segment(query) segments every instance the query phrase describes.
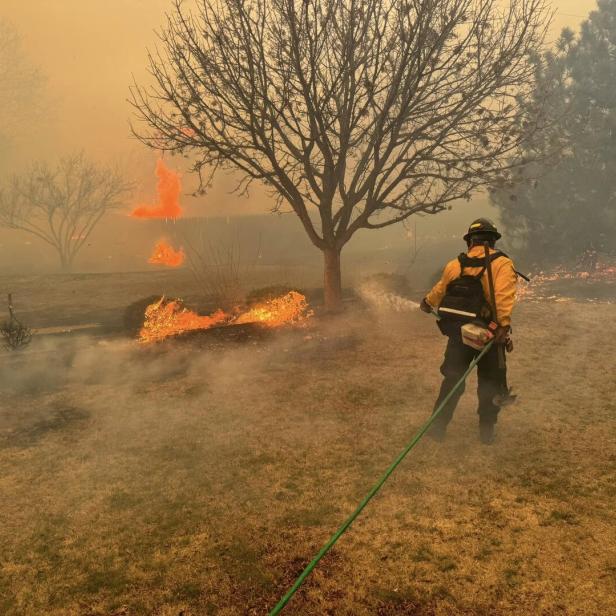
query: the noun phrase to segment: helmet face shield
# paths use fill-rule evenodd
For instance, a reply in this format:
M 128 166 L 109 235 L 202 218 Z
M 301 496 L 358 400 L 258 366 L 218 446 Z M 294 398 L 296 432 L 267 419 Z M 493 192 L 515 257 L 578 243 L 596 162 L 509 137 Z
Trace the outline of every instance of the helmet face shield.
M 481 237 L 486 238 L 486 242 L 491 240 L 496 241 L 502 237 L 498 231 L 494 222 L 486 218 L 479 218 L 471 223 L 467 233 L 463 238 L 468 244 L 476 237 Z

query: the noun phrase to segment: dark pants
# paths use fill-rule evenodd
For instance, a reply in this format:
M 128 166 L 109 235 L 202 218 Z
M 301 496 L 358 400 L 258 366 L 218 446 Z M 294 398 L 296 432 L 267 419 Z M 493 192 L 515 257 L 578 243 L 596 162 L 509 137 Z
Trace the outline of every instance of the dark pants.
M 477 367 L 478 375 L 478 411 L 480 422 L 492 424 L 496 423 L 500 407 L 494 403 L 494 397 L 503 394 L 507 391 L 507 383 L 505 359 L 505 353 L 494 344 L 480 361 Z M 462 376 L 473 359 L 480 353 L 464 344 L 459 336 L 453 336 L 449 338 L 441 371 L 444 377 L 434 411 L 438 407 Z M 465 388 L 463 383 L 449 400 L 433 424 L 436 429 L 444 429 L 453 417 L 454 411 Z M 499 366 L 499 353 L 501 353 L 502 361 Z

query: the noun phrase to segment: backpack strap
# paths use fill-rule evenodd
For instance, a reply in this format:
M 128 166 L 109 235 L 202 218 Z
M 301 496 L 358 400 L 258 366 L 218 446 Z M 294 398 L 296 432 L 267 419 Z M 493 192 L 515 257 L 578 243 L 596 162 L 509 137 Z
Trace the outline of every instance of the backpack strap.
M 480 257 L 469 257 L 466 253 L 461 253 L 458 258 L 461 264 L 465 267 L 485 267 L 487 261 L 484 256 Z M 501 257 L 507 257 L 507 255 L 501 251 L 497 251 L 489 255 L 489 263 L 491 263 L 497 259 Z
M 481 270 L 478 274 L 471 276 L 476 279 L 481 279 L 486 270 L 485 260 L 481 259 L 468 257 L 468 255 L 464 253 L 460 253 L 458 259 L 460 266 L 460 276 L 464 276 L 464 269 L 468 267 L 481 267 Z
M 509 258 L 507 254 L 499 250 L 494 253 L 490 255 L 490 262 L 491 262 L 500 257 L 504 257 Z M 519 271 L 514 269 L 515 274 L 522 278 L 527 282 L 530 282 L 530 277 Z M 486 261 L 482 258 L 471 259 L 478 261 L 476 262 L 482 261 L 482 265 Z M 478 264 L 475 266 L 479 266 L 479 262 Z
M 485 251 L 485 259 L 488 278 L 490 298 L 490 302 L 492 306 L 492 319 L 498 326 L 498 317 L 493 274 L 491 264 L 494 259 L 490 258 L 496 255 L 489 255 L 489 249 L 487 241 L 484 245 Z M 505 369 L 505 354 L 504 344 L 498 344 L 497 348 L 498 366 L 501 371 Z
M 488 276 L 488 285 L 490 297 L 490 302 L 492 310 L 492 316 L 494 321 L 498 324 L 497 308 L 496 303 L 494 282 L 491 264 L 497 258 L 504 255 L 501 253 L 497 252 L 490 255 L 489 252 L 488 243 L 484 244 L 485 251 L 483 260 L 484 262 L 484 269 L 487 270 Z

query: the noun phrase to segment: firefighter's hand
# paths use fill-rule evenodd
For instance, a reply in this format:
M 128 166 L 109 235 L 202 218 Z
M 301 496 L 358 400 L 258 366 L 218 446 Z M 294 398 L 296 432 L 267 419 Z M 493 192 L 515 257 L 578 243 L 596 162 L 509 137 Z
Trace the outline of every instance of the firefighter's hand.
M 423 298 L 420 304 L 420 309 L 424 312 L 430 314 L 433 310 L 429 303 L 427 302 L 426 298 Z
M 497 344 L 505 344 L 507 341 L 510 329 L 510 326 L 499 326 L 493 331 L 494 337 L 494 342 Z

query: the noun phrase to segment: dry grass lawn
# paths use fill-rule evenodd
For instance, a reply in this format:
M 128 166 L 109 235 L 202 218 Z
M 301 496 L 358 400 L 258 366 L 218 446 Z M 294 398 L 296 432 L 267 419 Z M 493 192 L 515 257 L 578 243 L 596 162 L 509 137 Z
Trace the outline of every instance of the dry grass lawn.
M 214 615 L 266 614 L 322 544 L 353 509 L 429 413 L 439 382 L 438 372 L 444 341 L 428 316 L 413 312 L 402 314 L 351 313 L 334 321 L 316 322 L 307 330 L 277 333 L 270 339 L 238 344 L 207 344 L 207 338 L 145 347 L 120 339 L 44 338 L 20 355 L 0 357 L 0 613 L 7 616 Z M 616 615 L 616 349 L 616 305 L 571 303 L 523 303 L 516 314 L 516 350 L 510 358 L 510 377 L 520 396 L 518 404 L 502 412 L 497 444 L 487 448 L 477 442 L 474 385 L 472 381 L 443 444 L 422 441 L 293 599 L 284 613 L 299 615 Z

